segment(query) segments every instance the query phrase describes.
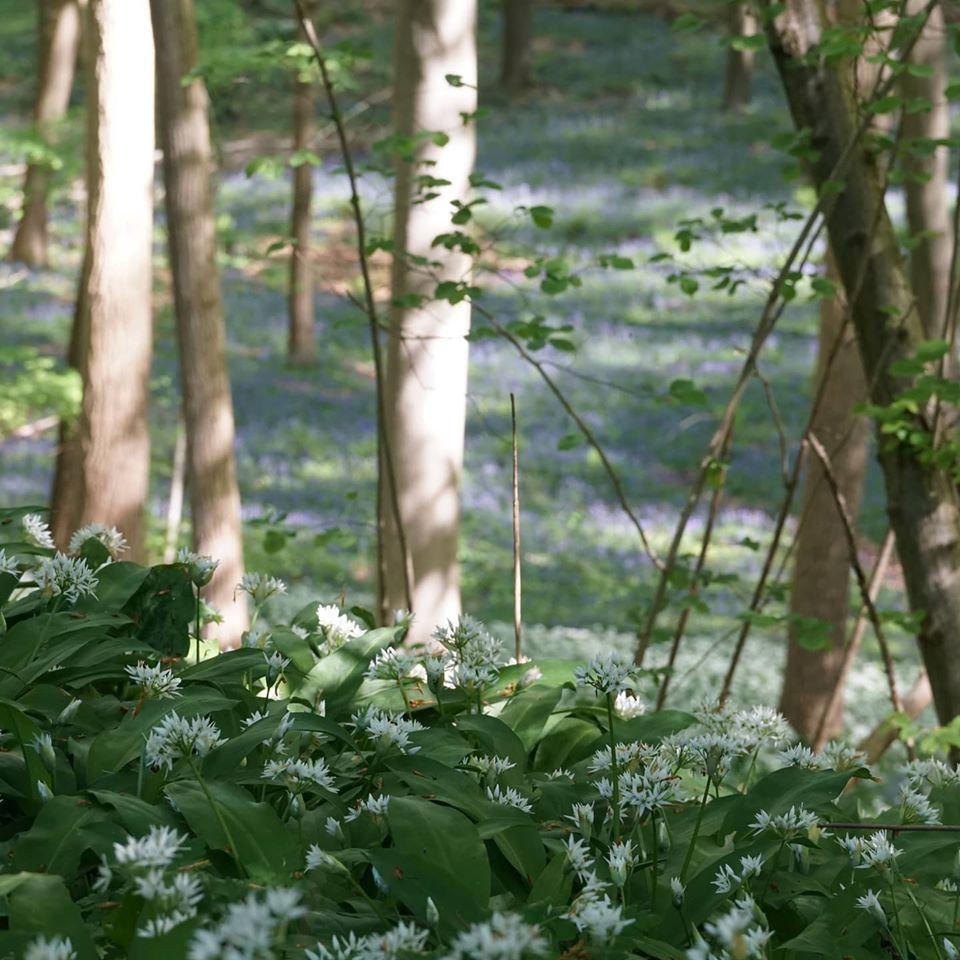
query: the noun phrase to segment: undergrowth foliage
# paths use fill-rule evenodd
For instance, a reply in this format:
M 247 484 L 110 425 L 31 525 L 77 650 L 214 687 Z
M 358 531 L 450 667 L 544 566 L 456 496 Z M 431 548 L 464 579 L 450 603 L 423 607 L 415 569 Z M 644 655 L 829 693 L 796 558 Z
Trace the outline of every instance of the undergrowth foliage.
M 114 531 L 92 525 L 74 535 L 67 555 L 56 553 L 41 514 L 19 509 L 0 513 L 0 689 L 2 846 L 0 955 L 29 958 L 233 958 L 516 960 L 539 957 L 657 958 L 956 957 L 960 875 L 960 835 L 943 825 L 960 822 L 960 774 L 934 756 L 908 763 L 897 783 L 874 782 L 857 750 L 835 743 L 818 755 L 794 743 L 782 718 L 767 708 L 644 711 L 654 680 L 611 654 L 581 664 L 559 660 L 507 663 L 498 640 L 468 616 L 439 628 L 429 651 L 401 645 L 409 619 L 377 630 L 335 605 L 311 603 L 286 626 L 269 625 L 268 604 L 285 586 L 273 577 L 250 574 L 241 586 L 256 608 L 243 648 L 218 654 L 195 635 L 214 616 L 199 596 L 216 565 L 184 552 L 174 564 L 145 568 L 122 560 L 123 542 Z

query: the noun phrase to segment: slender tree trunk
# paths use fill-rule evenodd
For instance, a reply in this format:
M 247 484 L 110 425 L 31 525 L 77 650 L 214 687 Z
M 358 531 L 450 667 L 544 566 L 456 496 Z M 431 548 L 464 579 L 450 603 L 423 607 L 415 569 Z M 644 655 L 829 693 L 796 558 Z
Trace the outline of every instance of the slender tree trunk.
M 431 300 L 438 280 L 462 280 L 470 272 L 471 260 L 460 252 L 432 246 L 435 236 L 451 230 L 451 202 L 468 200 L 475 150 L 474 127 L 462 121 L 461 113 L 476 110 L 476 0 L 402 0 L 399 4 L 395 84 L 395 120 L 397 133 L 406 137 L 422 131 L 443 131 L 450 141 L 440 148 L 431 139 L 418 145 L 413 163 L 403 161 L 397 170 L 392 288 L 395 306 L 391 310 L 387 384 L 388 429 L 397 482 L 398 498 L 413 569 L 412 600 L 416 620 L 411 640 L 427 639 L 434 626 L 460 613 L 458 550 L 460 505 L 459 492 L 463 458 L 470 304 Z M 387 545 L 386 596 L 392 610 L 403 606 L 403 561 L 393 535 Z M 450 185 L 436 188 L 436 198 L 414 203 L 417 177 L 424 171 Z M 410 266 L 407 257 L 425 257 L 440 264 L 433 272 Z M 419 307 L 395 305 L 412 295 L 423 295 L 427 300 Z M 450 73 L 461 75 L 465 85 L 452 88 L 445 78 Z M 390 517 L 390 495 L 381 497 Z
M 509 92 L 517 92 L 532 85 L 532 36 L 534 0 L 503 0 L 503 23 L 501 61 L 501 82 Z
M 925 99 L 933 105 L 929 110 L 905 111 L 902 120 L 902 134 L 904 141 L 904 164 L 907 174 L 906 188 L 907 216 L 909 227 L 917 242 L 910 253 L 910 275 L 923 328 L 930 339 L 941 338 L 944 333 L 949 292 L 952 231 L 947 193 L 949 151 L 947 146 L 938 146 L 931 152 L 923 146 L 913 146 L 922 140 L 946 140 L 950 134 L 949 106 L 944 93 L 948 80 L 944 56 L 945 28 L 942 9 L 937 5 L 931 12 L 925 28 L 910 56 L 910 62 L 930 70 L 930 76 L 916 76 L 906 70 L 901 76 L 901 92 L 906 104 Z M 926 4 L 913 0 L 908 9 L 913 14 L 919 13 Z
M 39 7 L 40 18 L 38 52 L 38 86 L 34 112 L 34 121 L 38 137 L 50 148 L 56 144 L 56 126 L 63 117 L 69 104 L 80 38 L 80 5 L 78 0 L 41 0 Z M 51 170 L 48 163 L 35 162 L 28 165 L 25 179 L 22 215 L 15 234 L 10 253 L 11 259 L 33 266 L 45 266 L 48 259 L 47 215 L 47 199 Z
M 201 79 L 183 80 L 197 65 L 197 39 L 193 0 L 150 0 L 157 53 L 158 122 L 162 146 L 170 261 L 172 270 L 187 447 L 188 481 L 194 549 L 222 561 L 204 595 L 224 614 L 219 638 L 223 646 L 235 646 L 248 621 L 244 601 L 234 598 L 235 588 L 244 573 L 240 505 L 234 458 L 235 433 L 232 401 L 226 358 L 226 338 L 218 272 L 211 183 L 212 165 L 206 89 Z
M 804 484 L 802 523 L 798 536 L 790 602 L 791 613 L 827 622 L 830 628 L 830 648 L 814 651 L 802 645 L 796 628 L 791 626 L 780 708 L 799 735 L 812 742 L 823 712 L 827 710 L 841 666 L 850 609 L 850 563 L 841 517 L 818 459 L 809 457 Z M 866 400 L 866 387 L 852 325 L 843 330 L 848 309 L 832 259 L 828 256 L 827 274 L 839 287 L 837 298 L 821 301 L 816 390 L 823 391 L 812 429 L 829 454 L 835 476 L 853 517 L 858 513 L 866 467 L 869 429 L 865 416 L 854 414 L 854 406 Z M 828 738 L 837 735 L 843 727 L 843 702 L 839 700 L 827 719 L 825 729 Z
M 69 356 L 82 375 L 83 399 L 78 422 L 59 452 L 54 489 L 54 532 L 59 543 L 64 543 L 75 526 L 94 521 L 116 525 L 127 537 L 133 558 L 144 558 L 144 513 L 149 481 L 149 439 L 147 417 L 152 341 L 152 256 L 154 133 L 154 59 L 148 0 L 91 0 L 89 7 L 87 174 L 88 203 L 84 258 Z
M 754 68 L 755 52 L 750 49 L 739 49 L 730 45 L 727 52 L 724 86 L 723 103 L 724 110 L 737 111 L 744 109 L 751 101 L 751 91 Z M 729 32 L 731 39 L 754 37 L 757 32 L 756 18 L 745 2 L 736 2 L 729 8 Z
M 818 42 L 823 25 L 816 7 L 807 0 L 790 0 L 786 15 L 768 26 L 768 38 L 797 129 L 809 129 L 818 154 L 809 164 L 816 188 L 822 190 L 843 156 L 849 157 L 842 176 L 843 188 L 828 205 L 827 229 L 841 277 L 852 300 L 852 315 L 872 402 L 883 407 L 912 386 L 913 377 L 897 373 L 894 364 L 912 355 L 925 335 L 914 305 L 914 297 L 900 253 L 896 233 L 885 206 L 883 178 L 876 157 L 860 142 L 846 150 L 859 133 L 855 105 L 847 71 L 823 58 L 806 56 Z M 879 436 L 879 459 L 884 475 L 889 513 L 912 609 L 925 612 L 919 640 L 940 721 L 946 723 L 960 712 L 960 515 L 955 485 L 948 474 L 922 462 L 911 446 Z M 908 428 L 927 432 L 930 427 L 931 410 L 920 411 Z
M 292 184 L 291 232 L 293 239 L 290 263 L 288 299 L 289 332 L 288 343 L 288 360 L 294 365 L 311 363 L 316 358 L 313 270 L 311 255 L 311 239 L 313 168 L 311 164 L 302 162 L 293 168 Z M 294 130 L 294 151 L 313 150 L 316 133 L 315 113 L 316 109 L 315 88 L 310 76 L 303 76 L 298 73 L 294 80 L 293 122 Z

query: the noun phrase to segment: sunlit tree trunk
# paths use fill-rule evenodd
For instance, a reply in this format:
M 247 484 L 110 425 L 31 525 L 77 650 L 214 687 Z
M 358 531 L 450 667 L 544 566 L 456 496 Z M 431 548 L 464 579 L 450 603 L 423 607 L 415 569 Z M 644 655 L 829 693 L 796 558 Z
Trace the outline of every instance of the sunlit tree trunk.
M 790 0 L 786 16 L 768 26 L 768 39 L 797 129 L 809 129 L 818 154 L 810 160 L 810 171 L 818 191 L 832 178 L 841 158 L 846 159 L 842 188 L 828 206 L 827 227 L 838 270 L 852 301 L 852 316 L 872 403 L 885 406 L 913 384 L 912 376 L 898 373 L 894 363 L 912 355 L 925 336 L 892 222 L 885 207 L 884 178 L 876 156 L 856 138 L 859 127 L 855 102 L 846 70 L 834 62 L 808 54 L 819 41 L 823 26 L 818 8 L 808 0 Z M 888 509 L 912 609 L 925 613 L 919 640 L 940 721 L 946 723 L 960 712 L 960 509 L 952 476 L 923 462 L 911 446 L 881 436 L 879 458 L 885 481 Z M 927 424 L 917 416 L 907 429 L 926 430 Z
M 740 48 L 729 46 L 727 53 L 724 83 L 723 106 L 725 110 L 743 110 L 751 101 L 755 54 L 752 49 Z M 731 39 L 754 37 L 757 32 L 755 16 L 745 2 L 737 2 L 731 5 L 728 13 L 729 23 L 729 34 Z
M 516 92 L 531 85 L 532 36 L 534 0 L 503 0 L 503 25 L 501 59 L 501 82 L 508 91 Z
M 301 162 L 293 168 L 292 181 L 291 232 L 293 240 L 289 274 L 288 307 L 289 330 L 288 343 L 288 359 L 293 365 L 313 362 L 316 352 L 313 271 L 311 255 L 311 238 L 313 167 L 309 162 Z M 294 80 L 293 117 L 294 139 L 294 152 L 313 150 L 316 136 L 315 113 L 316 109 L 315 88 L 310 75 L 304 76 L 298 73 Z
M 158 125 L 162 146 L 168 234 L 177 325 L 184 419 L 186 429 L 188 482 L 194 549 L 222 561 L 204 596 L 224 614 L 218 637 L 224 646 L 235 646 L 248 621 L 244 603 L 233 596 L 244 571 L 239 489 L 237 485 L 234 453 L 235 437 L 233 409 L 226 357 L 226 340 L 217 261 L 211 178 L 212 167 L 207 96 L 202 79 L 182 80 L 197 66 L 197 38 L 193 0 L 150 0 L 157 55 Z
M 909 229 L 917 241 L 910 254 L 910 275 L 922 324 L 929 338 L 941 338 L 944 334 L 950 279 L 952 231 L 947 193 L 949 150 L 947 146 L 939 146 L 932 150 L 918 141 L 945 140 L 950 136 L 949 105 L 945 96 L 947 77 L 944 50 L 946 34 L 942 9 L 938 5 L 932 9 L 924 31 L 911 52 L 910 62 L 931 73 L 917 76 L 907 70 L 901 76 L 901 91 L 906 104 L 928 100 L 933 106 L 927 110 L 905 110 L 902 118 L 903 160 L 908 176 L 905 187 Z M 913 0 L 909 8 L 911 13 L 917 14 L 926 4 Z
M 841 517 L 819 461 L 812 456 L 807 460 L 800 528 L 796 546 L 790 605 L 791 613 L 828 624 L 830 644 L 828 649 L 808 649 L 796 626 L 791 625 L 780 709 L 799 735 L 812 742 L 823 713 L 828 708 L 841 665 L 850 609 L 850 560 Z M 818 343 L 818 365 L 814 392 L 822 391 L 812 430 L 828 452 L 834 473 L 853 517 L 858 513 L 866 466 L 869 430 L 866 418 L 854 412 L 855 405 L 866 400 L 866 387 L 853 328 L 844 324 L 848 310 L 836 270 L 829 257 L 827 275 L 838 285 L 838 297 L 822 301 Z M 843 724 L 843 702 L 839 698 L 824 727 L 829 738 L 839 733 Z
M 87 20 L 88 51 L 87 216 L 84 257 L 69 357 L 81 374 L 84 395 L 78 421 L 59 451 L 54 491 L 54 532 L 59 543 L 64 543 L 75 526 L 94 521 L 116 525 L 127 536 L 133 558 L 144 557 L 144 512 L 149 482 L 149 439 L 147 417 L 152 341 L 152 255 L 154 135 L 154 57 L 148 0 L 91 0 Z
M 40 21 L 38 35 L 38 87 L 34 110 L 34 121 L 37 135 L 47 146 L 54 147 L 56 140 L 56 125 L 63 118 L 69 103 L 80 39 L 80 0 L 42 0 L 39 4 Z M 10 253 L 11 259 L 33 266 L 46 265 L 48 257 L 47 214 L 47 197 L 51 171 L 48 163 L 37 162 L 28 164 L 24 186 L 22 215 L 16 230 Z
M 438 280 L 462 280 L 472 266 L 467 255 L 431 245 L 438 234 L 451 232 L 451 202 L 467 200 L 475 152 L 474 125 L 464 123 L 461 114 L 476 110 L 476 0 L 400 0 L 398 18 L 394 108 L 397 133 L 406 137 L 422 131 L 446 133 L 450 141 L 441 148 L 428 138 L 416 148 L 414 162 L 401 162 L 397 172 L 392 286 L 395 306 L 391 309 L 387 385 L 388 432 L 396 474 L 399 504 L 412 562 L 412 604 L 417 620 L 411 639 L 425 639 L 435 625 L 460 612 L 458 549 L 460 504 L 459 492 L 463 458 L 470 308 L 466 300 L 455 305 L 432 299 Z M 391 609 L 404 606 L 403 565 L 395 536 L 388 536 L 386 592 Z M 418 192 L 417 177 L 425 173 L 450 185 L 437 187 L 435 199 L 412 203 Z M 411 266 L 407 257 L 423 257 L 440 264 L 432 270 Z M 452 87 L 444 77 L 449 74 L 461 75 L 465 85 Z M 427 301 L 418 307 L 406 304 L 411 295 L 423 295 Z M 387 492 L 382 498 L 389 512 L 391 497 Z

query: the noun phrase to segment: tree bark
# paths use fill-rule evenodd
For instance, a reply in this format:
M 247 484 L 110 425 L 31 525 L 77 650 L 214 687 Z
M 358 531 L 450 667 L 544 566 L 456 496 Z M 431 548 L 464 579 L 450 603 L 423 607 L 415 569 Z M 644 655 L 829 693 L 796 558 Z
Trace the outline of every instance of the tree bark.
M 37 135 L 44 144 L 52 148 L 56 142 L 56 127 L 68 108 L 80 39 L 80 0 L 41 0 L 39 5 L 38 86 L 34 110 L 34 122 Z M 24 183 L 22 215 L 11 246 L 10 258 L 31 266 L 45 266 L 48 261 L 47 198 L 51 173 L 50 165 L 41 161 L 28 164 Z
M 824 710 L 828 709 L 842 663 L 850 606 L 850 564 L 842 520 L 818 459 L 810 456 L 807 461 L 800 528 L 797 541 L 790 604 L 791 613 L 830 624 L 830 647 L 823 650 L 809 650 L 799 641 L 797 628 L 791 626 L 780 710 L 802 738 L 812 742 Z M 812 429 L 827 451 L 840 488 L 853 517 L 858 514 L 866 466 L 869 430 L 866 418 L 853 412 L 855 405 L 866 400 L 866 386 L 852 326 L 844 327 L 848 309 L 833 261 L 828 255 L 827 276 L 839 286 L 837 297 L 821 302 L 815 393 L 823 390 Z M 843 725 L 843 702 L 839 699 L 827 718 L 825 730 L 827 738 L 838 735 Z
M 950 134 L 949 106 L 944 93 L 948 79 L 944 55 L 945 29 L 942 9 L 937 5 L 931 12 L 921 36 L 911 52 L 910 63 L 932 70 L 930 76 L 915 76 L 906 70 L 901 77 L 901 92 L 905 102 L 928 100 L 933 105 L 930 110 L 905 111 L 902 118 L 902 135 L 904 142 L 904 166 L 907 176 L 905 188 L 908 226 L 917 241 L 910 254 L 910 276 L 922 324 L 928 338 L 937 339 L 944 335 L 950 280 L 950 267 L 952 248 L 952 230 L 947 193 L 949 150 L 947 146 L 938 146 L 931 152 L 922 146 L 912 150 L 912 145 L 921 140 L 946 140 Z M 914 0 L 908 7 L 908 13 L 917 14 L 925 4 Z
M 293 168 L 292 182 L 291 232 L 293 239 L 289 271 L 288 314 L 289 319 L 288 360 L 293 365 L 309 364 L 316 359 L 316 350 L 313 273 L 311 255 L 311 240 L 313 169 L 311 164 L 302 162 Z M 293 118 L 294 138 L 294 151 L 313 150 L 316 134 L 315 111 L 315 87 L 309 76 L 304 77 L 298 72 L 294 79 Z
M 149 481 L 149 437 L 147 419 L 152 341 L 152 264 L 154 113 L 154 58 L 148 0 L 90 0 L 86 34 L 89 38 L 88 75 L 87 187 L 88 203 L 84 256 L 69 357 L 82 376 L 83 398 L 78 422 L 60 448 L 54 485 L 54 534 L 62 545 L 77 526 L 94 521 L 115 525 L 127 536 L 132 559 L 144 559 L 144 513 Z
M 245 603 L 233 595 L 244 571 L 239 493 L 234 460 L 235 431 L 232 401 L 226 357 L 226 338 L 220 288 L 210 175 L 212 166 L 207 95 L 202 79 L 182 80 L 197 66 L 197 38 L 193 0 L 150 0 L 157 57 L 158 125 L 162 146 L 169 249 L 177 326 L 184 421 L 186 429 L 188 482 L 194 550 L 221 560 L 219 568 L 204 593 L 225 618 L 218 635 L 222 646 L 235 646 L 248 623 Z
M 399 163 L 396 181 L 394 252 L 387 383 L 387 427 L 396 475 L 398 498 L 412 564 L 412 605 L 417 618 L 409 639 L 426 640 L 434 626 L 460 613 L 458 550 L 460 505 L 459 491 L 463 459 L 470 309 L 467 299 L 455 305 L 432 298 L 438 281 L 466 279 L 472 263 L 461 251 L 432 246 L 435 236 L 451 230 L 451 202 L 468 200 L 475 150 L 474 126 L 463 122 L 460 113 L 476 110 L 476 0 L 403 0 L 399 3 L 395 79 L 395 126 L 401 136 L 441 131 L 450 137 L 443 148 L 428 139 L 418 145 L 413 160 Z M 386 596 L 391 610 L 403 606 L 403 560 L 394 535 L 387 542 Z M 450 185 L 431 188 L 435 198 L 415 203 L 418 176 L 423 172 Z M 430 271 L 410 264 L 409 257 L 426 257 L 438 265 Z M 396 529 L 388 493 L 382 497 L 389 528 Z M 463 77 L 464 85 L 452 88 L 444 77 L 452 72 Z M 400 305 L 411 294 L 426 298 L 420 307 Z
M 727 52 L 724 86 L 723 110 L 738 111 L 744 109 L 751 101 L 751 91 L 755 57 L 754 51 L 749 49 L 740 49 L 730 46 Z M 731 39 L 753 37 L 757 32 L 756 18 L 745 2 L 736 2 L 729 9 L 729 34 Z
M 886 209 L 883 180 L 876 157 L 862 144 L 849 77 L 838 64 L 804 56 L 818 43 L 822 24 L 816 7 L 804 0 L 790 0 L 786 14 L 768 27 L 769 42 L 797 129 L 810 129 L 816 155 L 809 167 L 818 192 L 822 190 L 852 142 L 842 176 L 843 187 L 828 204 L 827 228 L 841 277 L 852 301 L 852 315 L 872 403 L 885 407 L 912 385 L 913 378 L 890 369 L 898 361 L 910 357 L 925 338 L 893 225 Z M 960 712 L 960 512 L 955 485 L 947 474 L 922 462 L 910 446 L 879 436 L 879 459 L 884 475 L 889 513 L 912 609 L 925 611 L 919 641 L 940 721 L 946 723 Z M 930 429 L 929 411 L 920 411 L 911 427 L 925 432 Z
M 514 93 L 532 85 L 532 37 L 534 0 L 503 0 L 503 23 L 501 59 L 501 83 L 507 91 Z

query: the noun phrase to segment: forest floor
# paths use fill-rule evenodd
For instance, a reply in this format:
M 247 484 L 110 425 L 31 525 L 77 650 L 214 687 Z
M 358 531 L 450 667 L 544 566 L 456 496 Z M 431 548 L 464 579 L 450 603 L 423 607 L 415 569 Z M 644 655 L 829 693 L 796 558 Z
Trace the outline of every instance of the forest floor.
M 752 106 L 740 115 L 719 110 L 725 48 L 717 32 L 679 33 L 654 16 L 540 9 L 536 21 L 536 88 L 511 103 L 495 92 L 496 22 L 483 19 L 478 169 L 502 186 L 480 218 L 491 232 L 518 205 L 547 204 L 555 210 L 554 228 L 541 232 L 512 228 L 503 237 L 502 279 L 485 281 L 485 305 L 504 321 L 540 312 L 553 326 L 570 325 L 576 353 L 545 348 L 538 356 L 601 439 L 640 517 L 662 551 L 747 347 L 774 263 L 797 227 L 775 223 L 772 204 L 807 204 L 806 192 L 782 173 L 788 159 L 769 142 L 790 123 L 771 68 L 761 57 Z M 252 96 L 262 121 L 259 125 L 215 97 L 225 168 L 217 190 L 230 361 L 238 428 L 237 456 L 247 527 L 247 564 L 283 577 L 290 586 L 289 609 L 345 592 L 350 601 L 370 604 L 374 476 L 373 383 L 364 318 L 343 294 L 355 286 L 343 177 L 331 152 L 316 175 L 319 362 L 298 370 L 285 365 L 285 257 L 265 251 L 287 232 L 289 186 L 285 176 L 245 175 L 242 165 L 255 147 L 278 152 L 278 128 L 289 112 L 285 87 L 275 85 Z M 472 346 L 462 547 L 464 608 L 494 625 L 508 621 L 512 611 L 509 393 L 517 394 L 520 421 L 524 596 L 529 652 L 571 656 L 633 644 L 638 610 L 652 587 L 653 571 L 592 450 L 565 440 L 574 428 L 536 374 L 503 341 L 483 338 Z M 704 609 L 691 619 L 678 702 L 715 692 L 783 493 L 779 439 L 760 383 L 754 382 L 742 404 L 711 566 L 727 580 L 703 592 Z M 0 342 L 62 357 L 67 339 L 80 252 L 82 197 L 75 160 L 61 171 L 53 225 L 51 269 L 33 272 L 0 265 Z M 816 304 L 803 294 L 786 312 L 762 357 L 787 438 L 794 443 L 804 424 L 815 351 Z M 176 361 L 163 244 L 158 222 L 152 511 L 160 544 L 177 416 Z M 648 259 L 662 250 L 675 256 L 677 223 L 719 208 L 731 217 L 760 213 L 760 232 L 731 235 L 697 247 L 683 262 L 705 266 L 735 261 L 750 280 L 732 296 L 705 287 L 691 298 L 666 281 L 670 269 Z M 2 0 L 0 121 L 21 123 L 29 108 L 33 23 L 17 0 Z M 53 434 L 0 445 L 0 505 L 46 500 L 52 464 Z M 784 646 L 782 625 L 754 630 L 735 695 L 744 702 L 773 702 Z M 581 271 L 583 286 L 549 298 L 523 277 L 516 254 L 527 243 L 568 259 Z M 862 731 L 883 709 L 883 679 L 869 642 L 851 684 L 853 731 Z M 9 242 L 20 177 L 14 133 L 0 147 L 0 247 Z M 861 517 L 865 555 L 884 534 L 882 489 L 873 470 Z M 375 232 L 389 210 L 389 187 L 371 174 L 364 187 Z M 904 685 L 912 681 L 916 656 L 902 636 L 897 644 Z M 635 270 L 599 269 L 597 255 L 614 252 L 634 259 Z M 889 608 L 901 601 L 895 570 L 881 600 Z M 699 514 L 684 547 L 695 552 L 704 517 Z M 704 396 L 668 389 L 674 380 L 691 380 Z M 79 107 L 65 136 L 79 140 Z M 386 119 L 384 105 L 370 110 L 370 124 Z M 382 58 L 389 43 L 380 36 L 373 45 Z

